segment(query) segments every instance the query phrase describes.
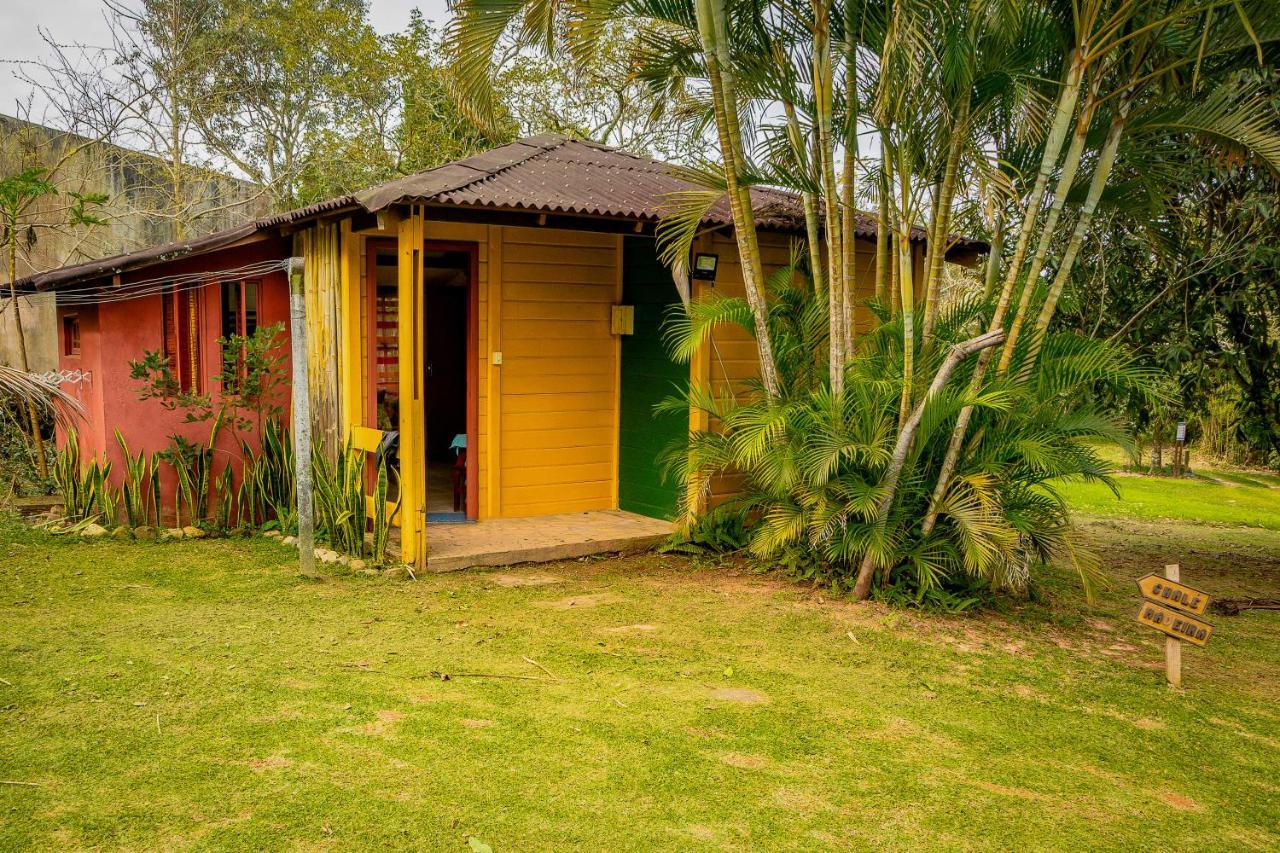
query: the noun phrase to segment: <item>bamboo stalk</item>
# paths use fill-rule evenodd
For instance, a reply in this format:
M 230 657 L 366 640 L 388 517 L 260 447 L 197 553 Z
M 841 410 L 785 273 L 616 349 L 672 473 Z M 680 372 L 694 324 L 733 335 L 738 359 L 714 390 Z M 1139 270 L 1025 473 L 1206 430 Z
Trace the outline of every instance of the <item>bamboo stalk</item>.
M 1035 335 L 1030 352 L 1022 369 L 1024 374 L 1033 367 L 1060 297 L 1086 235 L 1091 227 L 1097 206 L 1112 169 L 1127 120 L 1128 104 L 1124 103 L 1113 121 L 1099 157 L 1086 199 L 1082 207 L 1077 223 L 1035 325 Z
M 882 158 L 882 166 L 880 184 L 878 189 L 879 199 L 879 217 L 877 222 L 876 245 L 876 269 L 875 294 L 877 301 L 884 302 L 888 299 L 891 279 L 890 241 L 889 231 L 890 203 L 886 172 L 888 167 L 887 158 Z
M 818 134 L 818 151 L 825 219 L 824 233 L 827 243 L 830 378 L 832 393 L 838 396 L 844 391 L 843 370 L 847 356 L 845 345 L 846 335 L 844 326 L 846 288 L 844 280 L 842 240 L 842 213 L 839 203 L 834 161 L 833 116 L 833 61 L 830 36 L 830 0 L 812 0 L 814 18 L 811 60 L 815 117 Z
M 994 331 L 1003 327 L 1012 291 L 1026 253 L 1048 182 L 1064 143 L 1078 99 L 1084 68 L 1084 49 L 1078 45 L 1071 53 L 1067 75 L 1057 103 L 1053 125 L 1046 140 L 1036 181 L 1024 208 L 1024 214 L 1013 256 L 1010 260 L 989 329 Z M 973 413 L 973 406 L 964 406 L 957 417 L 922 526 L 923 535 L 928 535 L 936 524 L 938 508 L 949 486 Z M 981 388 L 991 356 L 991 349 L 984 349 L 979 355 L 970 384 L 970 392 L 975 393 Z
M 1014 286 L 1018 278 L 1038 217 L 1049 179 L 1057 163 L 1068 133 L 1078 99 L 1084 67 L 1083 50 L 1077 47 L 1072 53 L 1068 73 L 1058 100 L 1053 123 L 1045 144 L 1036 180 L 1027 201 L 1014 252 L 1007 269 L 999 300 L 990 328 L 1002 327 Z M 982 354 L 989 357 L 989 349 Z
M 900 202 L 898 206 L 897 236 L 899 263 L 899 290 L 902 308 L 901 314 L 903 333 L 903 384 L 899 414 L 900 429 L 904 428 L 911 408 L 914 388 L 915 310 L 914 277 L 910 241 L 911 223 L 907 213 L 910 208 L 911 189 L 909 172 L 905 163 L 900 163 L 897 170 L 900 190 Z
M 857 87 L 856 42 L 853 32 L 855 3 L 847 3 L 845 27 L 845 94 L 844 161 L 841 179 L 841 234 L 843 301 L 843 326 L 846 361 L 853 356 L 855 333 L 855 304 L 857 300 L 856 239 L 857 214 L 855 204 L 858 149 L 857 122 L 858 118 Z
M 801 194 L 805 220 L 807 245 L 811 274 L 816 295 L 821 296 L 825 294 L 825 279 L 822 268 L 819 216 L 816 195 L 806 188 Z M 805 140 L 794 105 L 790 100 L 784 100 L 783 104 L 787 122 L 787 134 L 792 146 L 797 165 L 806 177 L 813 178 L 812 171 L 806 148 Z

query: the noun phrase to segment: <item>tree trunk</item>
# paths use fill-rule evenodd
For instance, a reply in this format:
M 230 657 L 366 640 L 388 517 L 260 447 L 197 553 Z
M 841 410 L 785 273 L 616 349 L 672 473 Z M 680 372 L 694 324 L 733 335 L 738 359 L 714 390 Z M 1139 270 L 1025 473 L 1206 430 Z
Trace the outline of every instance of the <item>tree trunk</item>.
M 825 280 L 822 268 L 819 215 L 816 197 L 812 191 L 806 190 L 801 193 L 805 218 L 807 246 L 812 279 L 816 296 L 825 296 Z M 806 146 L 805 138 L 799 123 L 794 104 L 785 100 L 783 104 L 787 120 L 787 133 L 794 151 L 794 156 L 798 167 L 810 180 L 814 177 Z
M 858 158 L 858 144 L 857 125 L 858 117 L 856 53 L 857 45 L 854 33 L 856 18 L 854 11 L 857 5 L 851 2 L 846 5 L 845 36 L 845 120 L 843 146 L 844 152 L 844 165 L 841 183 L 841 235 L 843 294 L 843 326 L 845 338 L 843 344 L 847 361 L 853 356 L 855 333 L 855 305 L 857 301 L 856 236 L 857 217 L 855 200 L 856 194 L 856 170 Z
M 1003 209 L 996 211 L 991 242 L 984 274 L 984 298 L 989 299 L 993 294 L 999 270 L 999 265 L 1003 249 L 1004 229 L 1004 218 Z
M 927 345 L 932 338 L 937 315 L 940 284 L 950 228 L 952 205 L 956 189 L 957 175 L 968 127 L 969 99 L 966 94 L 958 107 L 952 127 L 943 179 L 938 194 L 928 245 L 928 260 L 926 268 L 924 288 L 924 314 L 922 340 Z
M 1064 208 L 1067 196 L 1073 184 L 1080 165 L 1092 119 L 1097 106 L 1096 98 L 1102 74 L 1095 75 L 1063 163 L 1062 169 L 1031 265 L 1026 276 L 1020 301 L 1003 348 L 996 372 L 1001 375 L 1007 371 L 1031 302 L 1036 290 L 1036 285 L 1058 222 Z
M 1113 166 L 1126 123 L 1128 106 L 1126 101 L 1120 107 L 1110 127 L 1107 138 L 1100 152 L 1087 196 L 1082 206 L 1077 223 L 1035 325 L 1035 338 L 1032 343 L 1032 348 L 1020 372 L 1025 375 L 1034 366 L 1040 347 L 1061 295 L 1083 242 L 1091 226 L 1095 212 Z
M 904 428 L 911 408 L 914 386 L 915 315 L 914 274 L 910 242 L 911 225 L 907 212 L 910 201 L 910 180 L 906 164 L 902 163 L 897 170 L 900 188 L 900 201 L 897 214 L 898 271 L 903 343 L 903 384 L 899 415 L 900 429 Z
M 1046 140 L 1036 181 L 1024 208 L 1024 214 L 1013 256 L 1010 260 L 989 330 L 1002 329 L 1013 287 L 1021 267 L 1050 176 L 1056 164 L 1074 113 L 1084 69 L 1083 52 L 1079 47 L 1072 50 L 1063 89 L 1059 97 L 1051 130 Z M 931 532 L 936 523 L 937 507 L 945 494 L 967 432 L 973 410 L 972 406 L 965 406 L 959 414 L 937 479 L 923 527 L 925 533 Z M 969 389 L 975 393 L 980 389 L 991 357 L 991 349 L 980 352 Z
M 844 391 L 843 370 L 847 356 L 845 347 L 846 337 L 844 325 L 846 288 L 843 273 L 842 224 L 834 160 L 833 115 L 833 61 L 830 38 L 830 0 L 813 0 L 812 6 L 814 16 L 811 64 L 815 119 L 818 136 L 818 154 L 825 219 L 824 233 L 827 244 L 829 330 L 829 370 L 832 393 L 839 397 Z
M 734 79 L 729 61 L 723 0 L 698 0 L 695 7 L 707 68 L 718 134 L 720 139 L 729 199 L 747 299 L 752 311 L 762 381 L 769 396 L 775 398 L 780 395 L 780 386 L 767 323 L 767 302 L 753 211 L 748 190 L 740 184 L 741 133 L 738 121 Z
M 20 303 L 16 288 L 17 273 L 16 269 L 17 255 L 17 228 L 16 219 L 8 224 L 9 272 L 9 286 L 15 329 L 19 362 L 18 367 L 25 373 L 29 372 L 29 362 L 24 330 L 22 324 Z M 30 431 L 35 452 L 38 474 L 43 481 L 48 479 L 48 468 L 38 413 L 34 404 L 28 403 L 26 407 Z
M 887 157 L 883 162 L 881 179 L 879 189 L 879 217 L 877 221 L 876 246 L 876 265 L 875 296 L 878 302 L 885 303 L 890 300 L 889 289 L 891 285 L 890 234 L 889 222 L 890 218 L 889 183 L 884 170 L 887 165 Z
M 991 325 L 992 329 L 1003 325 L 1013 288 L 1018 278 L 1037 220 L 1049 179 L 1056 166 L 1072 120 L 1078 99 L 1084 64 L 1080 49 L 1072 52 L 1067 78 L 1058 100 L 1053 123 L 1046 141 L 1035 183 L 1026 203 L 1015 249 L 1009 264 Z M 989 352 L 983 352 L 984 361 L 989 359 Z

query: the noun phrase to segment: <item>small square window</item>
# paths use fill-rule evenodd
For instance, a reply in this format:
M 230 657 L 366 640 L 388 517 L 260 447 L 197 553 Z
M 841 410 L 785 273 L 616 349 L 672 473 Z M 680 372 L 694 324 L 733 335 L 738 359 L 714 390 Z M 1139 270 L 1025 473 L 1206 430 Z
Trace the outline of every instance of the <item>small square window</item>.
M 79 356 L 81 351 L 80 326 L 78 316 L 63 317 L 63 351 L 66 356 Z

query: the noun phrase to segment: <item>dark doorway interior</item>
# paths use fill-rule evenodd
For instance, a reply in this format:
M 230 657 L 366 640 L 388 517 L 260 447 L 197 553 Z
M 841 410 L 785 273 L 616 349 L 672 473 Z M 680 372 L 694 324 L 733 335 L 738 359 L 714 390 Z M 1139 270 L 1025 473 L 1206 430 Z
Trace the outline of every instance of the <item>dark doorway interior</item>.
M 426 294 L 426 433 L 428 521 L 464 521 L 468 515 L 466 479 L 472 465 L 467 465 L 468 403 L 468 336 L 472 281 L 472 253 L 466 250 L 432 249 L 429 244 L 424 260 L 424 279 Z

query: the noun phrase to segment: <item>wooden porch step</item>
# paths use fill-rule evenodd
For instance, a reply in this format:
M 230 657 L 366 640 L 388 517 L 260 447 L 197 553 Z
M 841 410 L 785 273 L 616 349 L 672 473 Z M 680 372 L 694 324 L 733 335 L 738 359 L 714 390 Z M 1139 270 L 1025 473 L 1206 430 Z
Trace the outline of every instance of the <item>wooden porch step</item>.
M 532 562 L 548 562 L 606 553 L 629 553 L 653 548 L 667 540 L 674 529 L 672 523 L 616 510 L 496 519 L 470 524 L 429 525 L 427 530 L 428 570 L 435 572 L 457 571 L 469 568 L 504 566 Z

